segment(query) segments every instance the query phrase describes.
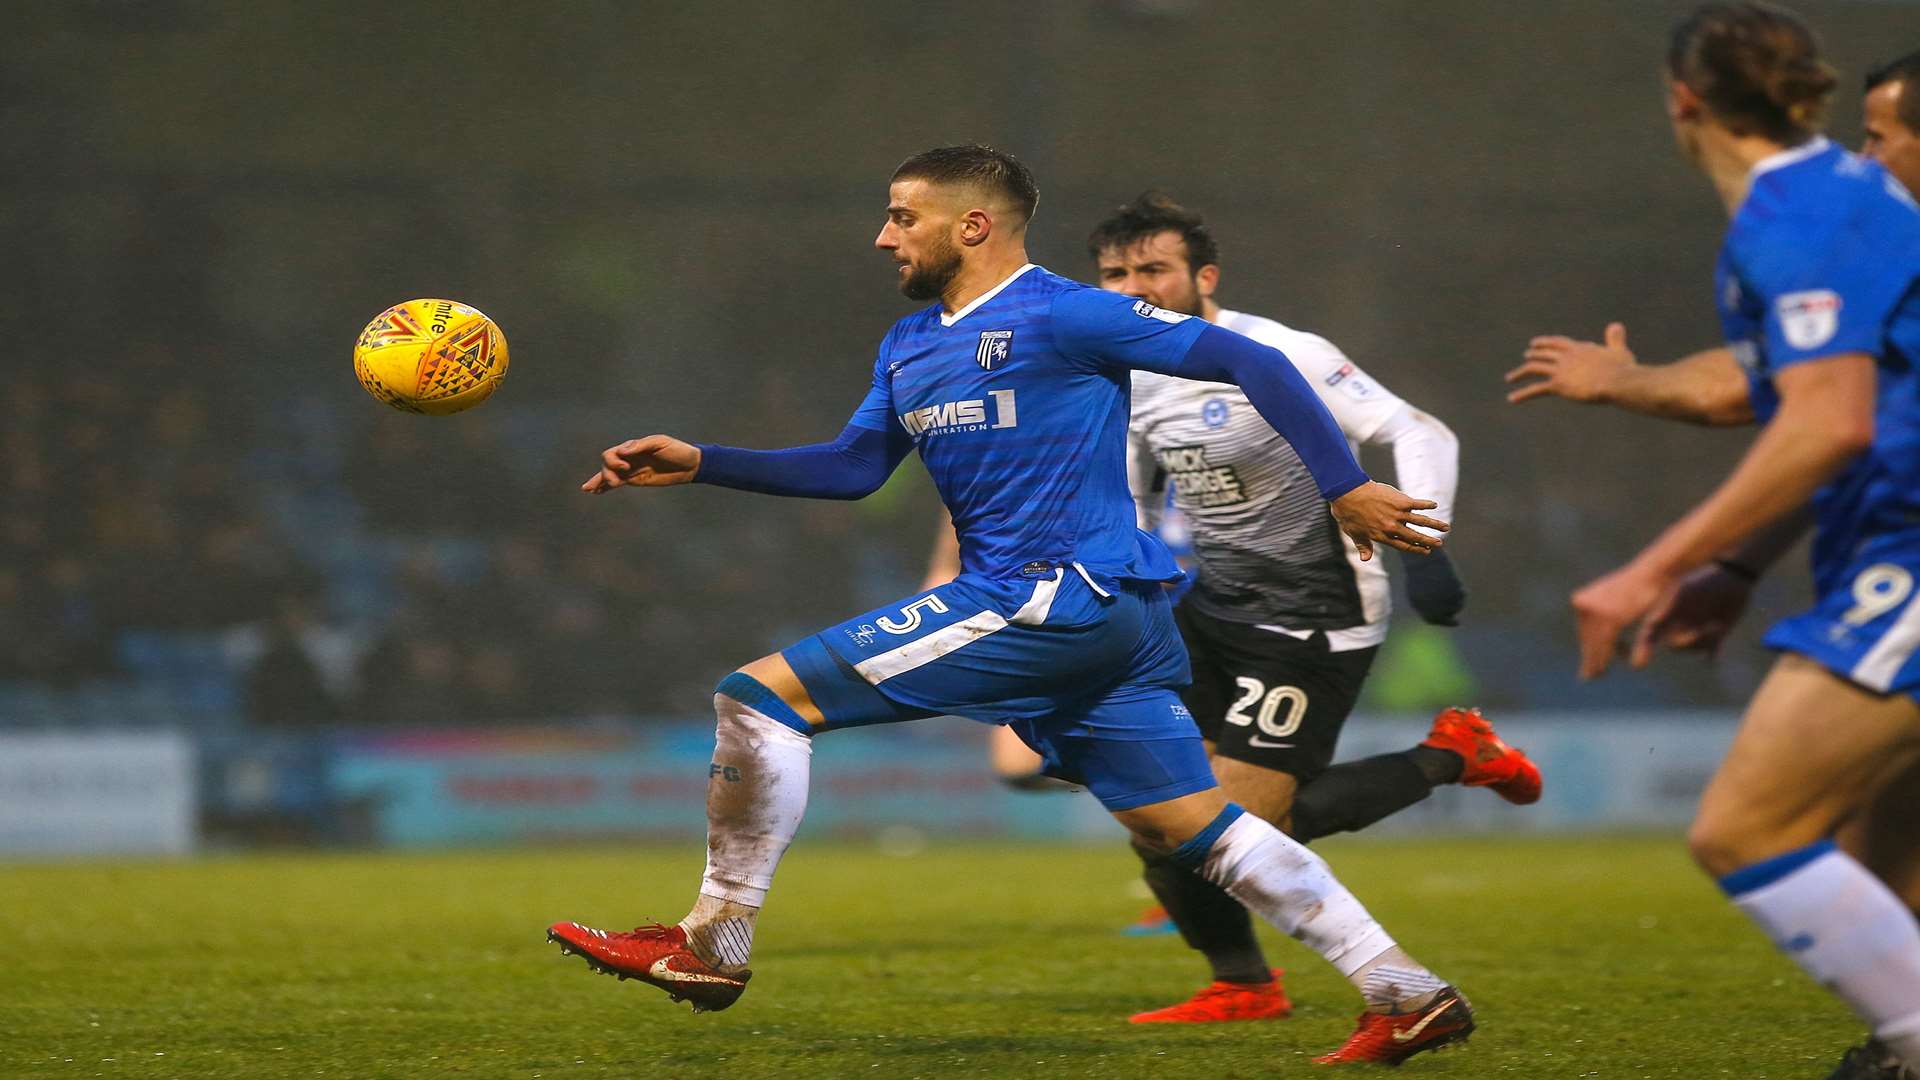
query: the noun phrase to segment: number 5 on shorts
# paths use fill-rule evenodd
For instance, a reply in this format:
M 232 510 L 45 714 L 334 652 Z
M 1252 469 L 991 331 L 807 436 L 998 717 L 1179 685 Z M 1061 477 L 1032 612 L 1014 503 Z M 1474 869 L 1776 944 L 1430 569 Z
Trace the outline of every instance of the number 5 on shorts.
M 948 613 L 949 609 L 939 596 L 930 594 L 908 604 L 901 610 L 906 619 L 904 623 L 897 623 L 890 618 L 883 616 L 876 620 L 881 629 L 893 634 L 902 635 L 911 633 L 920 627 L 923 620 L 922 611 L 926 610 L 938 614 Z

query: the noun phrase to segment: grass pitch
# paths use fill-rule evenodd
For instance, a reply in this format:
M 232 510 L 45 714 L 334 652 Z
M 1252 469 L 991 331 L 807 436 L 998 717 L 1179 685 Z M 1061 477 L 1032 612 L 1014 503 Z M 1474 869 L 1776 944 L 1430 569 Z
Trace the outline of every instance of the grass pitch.
M 231 857 L 186 862 L 0 866 L 0 1077 L 729 1077 L 1256 1077 L 1319 1074 L 1307 1061 L 1349 1034 L 1358 997 L 1314 955 L 1276 935 L 1269 950 L 1297 1004 L 1291 1020 L 1197 1027 L 1125 1024 L 1127 1014 L 1180 999 L 1205 981 L 1204 966 L 1173 938 L 1127 939 L 1114 931 L 1138 913 L 1134 858 L 1122 847 L 935 846 L 912 858 L 804 839 L 787 858 L 760 930 L 753 986 L 731 1011 L 695 1017 L 651 988 L 595 975 L 542 940 L 545 924 L 565 917 L 616 928 L 682 915 L 700 874 L 701 845 L 461 854 Z M 1403 1074 L 1440 1077 L 1819 1078 L 1861 1030 L 1849 1015 L 1780 956 L 1687 863 L 1676 838 L 1442 841 L 1357 839 L 1321 845 L 1337 871 L 1415 954 L 1459 983 L 1477 1005 L 1481 1027 L 1469 1046 L 1413 1059 Z

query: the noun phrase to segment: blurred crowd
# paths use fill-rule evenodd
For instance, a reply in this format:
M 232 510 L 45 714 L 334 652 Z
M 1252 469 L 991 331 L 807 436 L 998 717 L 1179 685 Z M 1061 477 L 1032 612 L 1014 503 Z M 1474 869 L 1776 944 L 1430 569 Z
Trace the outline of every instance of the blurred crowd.
M 783 533 L 699 528 L 713 491 L 592 499 L 577 492 L 597 449 L 531 445 L 508 434 L 504 409 L 433 421 L 389 412 L 366 400 L 326 399 L 306 435 L 290 416 L 219 407 L 232 387 L 214 385 L 166 352 L 153 351 L 107 377 L 81 373 L 24 374 L 7 387 L 0 424 L 0 684 L 67 689 L 146 682 L 195 687 L 188 705 L 267 730 L 331 725 L 461 725 L 585 716 L 685 716 L 703 712 L 713 683 L 728 670 L 802 630 L 768 618 L 771 610 L 838 610 L 853 585 L 847 514 L 797 511 Z M 542 429 L 531 409 L 514 412 Z

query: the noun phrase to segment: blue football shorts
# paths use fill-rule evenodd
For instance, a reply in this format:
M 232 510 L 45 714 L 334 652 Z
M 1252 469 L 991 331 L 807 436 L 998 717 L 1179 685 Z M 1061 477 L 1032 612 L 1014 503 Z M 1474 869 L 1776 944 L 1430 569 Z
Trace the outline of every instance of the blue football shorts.
M 1762 639 L 1768 647 L 1805 656 L 1841 677 L 1871 691 L 1920 697 L 1920 607 L 1914 589 L 1920 576 L 1920 547 L 1912 533 L 1877 537 L 1863 544 L 1839 573 L 1819 577 L 1834 584 L 1823 590 L 1812 609 L 1777 622 Z
M 1043 772 L 1086 786 L 1110 810 L 1126 810 L 1215 787 L 1199 732 L 1177 692 L 1188 683 L 1188 664 L 1163 587 L 1153 582 L 1100 590 L 1072 564 L 1033 569 L 1034 576 L 996 579 L 973 574 L 835 625 L 782 651 L 827 721 L 825 730 L 952 715 L 1010 727 L 1043 758 Z

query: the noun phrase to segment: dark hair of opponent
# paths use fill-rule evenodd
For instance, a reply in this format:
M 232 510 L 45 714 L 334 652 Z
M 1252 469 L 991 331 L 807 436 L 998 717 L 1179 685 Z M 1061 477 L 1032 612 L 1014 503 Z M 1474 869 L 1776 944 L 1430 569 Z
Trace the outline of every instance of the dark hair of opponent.
M 1218 247 L 1200 214 L 1184 207 L 1163 191 L 1149 190 L 1116 210 L 1096 225 L 1088 239 L 1088 254 L 1096 259 L 1106 250 L 1117 248 L 1124 250 L 1160 233 L 1170 231 L 1177 233 L 1187 248 L 1189 269 L 1194 271 L 1219 262 Z

